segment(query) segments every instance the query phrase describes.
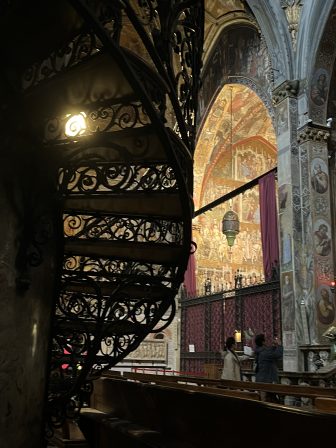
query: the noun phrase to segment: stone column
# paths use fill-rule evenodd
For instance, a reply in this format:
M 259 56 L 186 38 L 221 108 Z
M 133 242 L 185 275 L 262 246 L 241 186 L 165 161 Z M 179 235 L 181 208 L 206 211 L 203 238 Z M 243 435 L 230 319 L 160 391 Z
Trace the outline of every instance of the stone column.
M 27 144 L 21 149 L 27 152 L 20 155 L 7 148 L 2 147 L 0 169 L 0 205 L 2 217 L 0 221 L 0 387 L 1 394 L 0 407 L 0 446 L 34 448 L 43 446 L 46 387 L 48 375 L 48 349 L 50 333 L 50 322 L 55 291 L 54 283 L 56 272 L 55 244 L 48 237 L 55 238 L 55 234 L 50 233 L 53 227 L 52 208 L 54 204 L 45 180 L 49 183 L 47 163 L 41 160 L 39 166 L 35 165 Z
M 335 312 L 326 311 L 324 303 L 332 303 L 333 295 L 330 288 L 334 275 L 332 251 L 331 212 L 328 160 L 328 150 L 327 141 L 330 135 L 330 128 L 315 124 L 310 119 L 303 127 L 298 130 L 298 141 L 300 150 L 301 162 L 302 189 L 301 194 L 305 194 L 306 198 L 307 215 L 303 225 L 306 237 L 305 248 L 305 260 L 301 257 L 298 266 L 307 316 L 309 332 L 309 344 L 315 345 L 327 342 L 322 337 L 324 331 L 335 321 Z
M 300 363 L 300 355 L 298 350 L 299 338 L 301 342 L 304 337 L 298 324 L 301 320 L 301 295 L 295 268 L 296 262 L 296 255 L 302 242 L 302 234 L 300 224 L 302 216 L 298 212 L 297 193 L 300 189 L 300 171 L 299 154 L 297 142 L 298 93 L 299 81 L 286 81 L 276 88 L 273 94 L 275 109 L 278 155 L 278 183 L 279 201 L 278 205 L 279 219 L 279 234 L 280 272 L 282 320 L 282 339 L 284 347 L 283 369 L 287 371 L 293 371 L 298 370 Z
M 280 258 L 282 318 L 282 336 L 284 348 L 284 370 L 289 371 L 303 370 L 304 366 L 300 345 L 319 344 L 323 330 L 317 319 L 317 303 L 323 287 L 330 293 L 330 282 L 333 271 L 331 254 L 330 201 L 327 178 L 328 177 L 327 148 L 328 129 L 313 124 L 311 120 L 301 114 L 302 105 L 305 101 L 305 93 L 299 93 L 299 81 L 286 81 L 273 92 L 275 106 L 278 149 L 279 226 L 280 238 Z M 299 119 L 305 123 L 299 123 Z

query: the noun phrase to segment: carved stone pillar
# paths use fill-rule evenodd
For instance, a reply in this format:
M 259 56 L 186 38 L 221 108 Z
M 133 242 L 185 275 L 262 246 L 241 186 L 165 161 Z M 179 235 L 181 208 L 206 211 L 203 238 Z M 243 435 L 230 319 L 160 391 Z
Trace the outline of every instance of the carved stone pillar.
M 298 346 L 307 341 L 307 331 L 303 332 L 302 319 L 302 290 L 299 280 L 299 275 L 297 267 L 297 258 L 302 252 L 304 244 L 304 235 L 302 223 L 305 214 L 304 195 L 300 198 L 302 192 L 300 154 L 297 141 L 298 111 L 298 97 L 299 81 L 286 81 L 273 91 L 273 97 L 275 109 L 278 152 L 279 221 L 280 245 L 280 281 L 282 294 L 281 298 L 282 308 L 282 337 L 284 348 L 284 371 L 294 371 L 300 369 L 303 363 Z
M 330 135 L 330 128 L 315 124 L 310 119 L 303 127 L 298 130 L 298 141 L 301 157 L 301 180 L 307 200 L 307 223 L 304 221 L 306 240 L 306 259 L 303 263 L 302 256 L 298 268 L 300 269 L 303 294 L 307 313 L 309 332 L 309 344 L 314 345 L 324 342 L 322 336 L 325 331 L 335 319 L 335 310 L 327 306 L 333 303 L 333 296 L 330 287 L 334 274 L 332 251 L 331 216 L 331 205 L 330 198 L 327 141 Z
M 330 204 L 327 139 L 329 135 L 329 128 L 317 125 L 301 114 L 300 107 L 305 101 L 304 93 L 299 95 L 299 81 L 286 81 L 273 92 L 276 116 L 278 147 L 279 226 L 280 236 L 280 262 L 282 301 L 282 334 L 284 349 L 284 371 L 304 370 L 302 354 L 300 350 L 300 345 L 314 345 L 321 342 L 321 337 L 326 328 L 326 317 L 321 316 L 319 309 L 319 300 L 328 300 L 327 296 L 331 297 L 330 282 L 333 276 L 333 266 L 331 245 Z M 298 130 L 299 120 L 301 124 Z

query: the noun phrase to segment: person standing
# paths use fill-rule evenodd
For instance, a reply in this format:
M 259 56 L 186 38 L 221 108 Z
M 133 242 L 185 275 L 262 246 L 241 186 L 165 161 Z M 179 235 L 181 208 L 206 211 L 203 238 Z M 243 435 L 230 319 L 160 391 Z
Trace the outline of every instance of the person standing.
M 271 346 L 267 346 L 266 343 L 264 334 L 260 334 L 255 336 L 255 346 L 256 344 L 255 352 L 256 370 L 255 368 L 256 376 L 256 382 L 269 383 L 279 383 L 278 371 L 278 367 L 277 362 L 282 358 L 283 354 L 283 348 L 280 344 L 277 338 L 274 338 L 273 342 Z M 265 397 L 261 397 L 268 401 L 279 402 L 275 394 L 270 393 L 266 393 Z
M 240 361 L 243 361 L 249 359 L 249 356 L 245 355 L 239 355 L 235 352 L 235 348 L 236 342 L 234 337 L 228 337 L 225 344 L 225 349 L 222 353 L 224 361 L 222 372 L 221 379 L 241 381 L 242 379 Z

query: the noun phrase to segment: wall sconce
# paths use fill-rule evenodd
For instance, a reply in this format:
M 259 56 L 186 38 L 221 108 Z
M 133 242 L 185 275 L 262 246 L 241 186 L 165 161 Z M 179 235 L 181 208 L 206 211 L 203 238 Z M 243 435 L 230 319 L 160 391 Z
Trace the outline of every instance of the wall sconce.
M 72 115 L 70 114 L 66 116 L 67 120 L 65 124 L 65 135 L 68 137 L 76 137 L 84 134 L 87 128 L 86 120 L 86 116 L 85 112 L 80 112 L 80 113 Z
M 239 330 L 235 330 L 234 334 L 235 342 L 237 343 L 241 343 L 241 331 Z

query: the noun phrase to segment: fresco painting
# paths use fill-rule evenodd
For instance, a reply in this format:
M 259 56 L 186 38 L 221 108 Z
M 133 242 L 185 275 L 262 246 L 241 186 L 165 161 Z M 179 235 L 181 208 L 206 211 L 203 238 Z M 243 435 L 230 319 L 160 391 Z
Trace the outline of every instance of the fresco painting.
M 324 69 L 318 69 L 315 74 L 313 78 L 310 93 L 310 97 L 313 103 L 317 106 L 321 106 L 325 105 L 328 96 L 329 82 L 329 76 L 328 72 Z
M 288 115 L 288 104 L 286 101 L 282 101 L 284 102 L 281 102 L 277 109 L 277 115 L 276 122 L 277 134 L 278 136 L 282 134 L 283 134 L 289 130 Z
M 240 195 L 233 200 L 232 209 L 238 213 L 240 224 L 240 232 L 237 236 L 231 251 L 228 245 L 225 237 L 222 232 L 222 219 L 225 213 L 230 207 L 227 203 L 219 206 L 194 219 L 194 223 L 193 237 L 197 244 L 196 258 L 197 260 L 197 290 L 202 293 L 204 288 L 205 279 L 210 278 L 213 291 L 218 291 L 222 289 L 230 289 L 234 284 L 234 276 L 238 268 L 245 277 L 251 277 L 251 281 L 259 281 L 263 276 L 263 270 L 261 240 L 259 220 L 259 216 L 257 217 L 259 210 L 259 206 L 258 189 L 251 190 L 249 194 L 258 199 L 254 206 L 253 217 L 249 222 L 246 215 L 251 211 L 245 211 L 244 195 Z
M 199 98 L 199 117 L 202 118 L 217 90 L 223 86 L 223 80 L 228 76 L 244 76 L 254 80 L 260 87 L 269 86 L 268 78 L 270 77 L 270 61 L 266 45 L 260 38 L 256 30 L 247 26 L 237 26 L 234 28 L 225 29 L 219 38 L 207 65 L 205 66 L 202 78 L 202 86 Z
M 316 192 L 321 194 L 326 193 L 328 189 L 329 183 L 328 169 L 326 164 L 323 160 L 319 158 L 315 158 L 312 162 L 311 173 L 311 184 L 313 188 Z
M 284 272 L 282 275 L 282 287 L 281 291 L 282 297 L 282 322 L 283 330 L 291 332 L 295 330 L 295 304 L 294 297 L 293 276 L 293 272 Z
M 217 0 L 207 0 L 207 11 L 209 11 L 213 17 L 218 17 L 231 11 L 244 10 L 244 6 L 242 1 L 240 0 L 225 0 L 225 2 L 220 2 Z
M 244 85 L 225 85 L 214 102 L 199 137 L 194 160 L 195 179 L 194 200 L 196 209 L 208 204 L 275 167 L 277 162 L 276 139 L 272 122 L 264 105 L 254 92 Z M 193 237 L 197 244 L 196 259 L 197 270 L 196 275 L 198 293 L 203 294 L 206 279 L 210 279 L 213 292 L 234 287 L 234 276 L 238 269 L 250 281 L 260 281 L 263 277 L 263 265 L 260 226 L 259 189 L 257 185 L 236 197 L 230 202 L 226 202 L 198 216 L 193 223 Z M 222 220 L 225 213 L 231 207 L 238 215 L 240 223 L 240 231 L 231 250 L 222 231 Z
M 321 257 L 325 257 L 329 255 L 331 251 L 331 233 L 329 224 L 323 219 L 319 219 L 315 222 L 314 229 L 314 237 L 315 253 Z
M 335 296 L 331 291 L 329 285 L 323 284 L 318 288 L 317 295 L 317 300 L 316 307 L 318 320 L 320 324 L 325 325 L 329 325 L 333 323 L 335 319 Z
M 195 155 L 194 171 L 195 175 L 194 190 L 195 209 L 199 208 L 240 185 L 267 171 L 276 165 L 276 137 L 271 119 L 263 103 L 253 91 L 245 86 L 235 84 L 226 85 L 218 95 L 212 107 L 204 124 L 198 140 Z M 234 181 L 231 185 L 227 182 L 220 184 L 220 178 L 228 181 L 231 177 Z M 216 185 L 209 186 L 207 182 L 211 182 Z M 215 182 L 211 181 L 212 176 L 216 178 Z

